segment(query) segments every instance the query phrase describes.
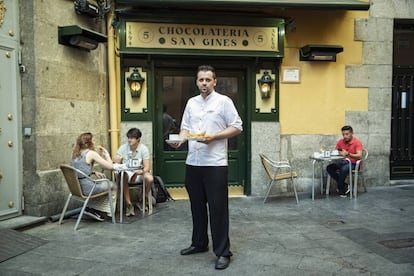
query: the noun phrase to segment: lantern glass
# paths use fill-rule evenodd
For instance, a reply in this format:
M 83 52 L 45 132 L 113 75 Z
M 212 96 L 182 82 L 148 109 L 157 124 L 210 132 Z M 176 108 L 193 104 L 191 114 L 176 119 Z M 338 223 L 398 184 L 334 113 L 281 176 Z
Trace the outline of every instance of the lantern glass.
M 127 78 L 127 81 L 129 85 L 132 98 L 133 97 L 140 97 L 142 91 L 143 83 L 146 80 L 140 74 L 137 68 L 135 68 L 131 74 L 130 77 Z

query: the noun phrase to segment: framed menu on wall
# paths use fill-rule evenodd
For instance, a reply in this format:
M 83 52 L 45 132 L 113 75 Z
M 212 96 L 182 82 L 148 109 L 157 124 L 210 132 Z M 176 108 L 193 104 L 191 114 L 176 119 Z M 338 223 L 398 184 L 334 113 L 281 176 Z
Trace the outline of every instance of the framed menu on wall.
M 298 67 L 282 67 L 282 77 L 281 82 L 284 83 L 300 83 L 300 68 Z

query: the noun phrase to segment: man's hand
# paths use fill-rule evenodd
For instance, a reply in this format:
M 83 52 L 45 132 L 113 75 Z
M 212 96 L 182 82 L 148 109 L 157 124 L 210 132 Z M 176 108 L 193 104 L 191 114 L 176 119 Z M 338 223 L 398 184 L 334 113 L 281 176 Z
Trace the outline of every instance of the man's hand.
M 199 141 L 197 142 L 208 144 L 215 140 L 224 139 L 230 138 L 235 136 L 241 133 L 241 130 L 236 128 L 232 126 L 230 126 L 225 129 L 213 135 L 211 134 L 207 135 L 203 141 Z
M 186 142 L 186 140 L 181 140 L 180 142 L 174 143 L 168 143 L 169 146 L 175 149 L 179 148 L 180 146 Z
M 203 140 L 197 140 L 197 142 L 204 143 L 204 144 L 208 144 L 215 140 L 215 136 L 209 135 L 210 136 L 205 136 L 207 137 L 203 138 Z
M 346 157 L 349 155 L 349 152 L 343 149 L 343 150 L 339 152 L 341 156 Z
M 187 141 L 187 136 L 189 132 L 186 130 L 181 130 L 179 134 L 179 136 L 180 142 L 176 143 L 169 143 L 170 146 L 175 149 L 179 148 L 179 147 Z

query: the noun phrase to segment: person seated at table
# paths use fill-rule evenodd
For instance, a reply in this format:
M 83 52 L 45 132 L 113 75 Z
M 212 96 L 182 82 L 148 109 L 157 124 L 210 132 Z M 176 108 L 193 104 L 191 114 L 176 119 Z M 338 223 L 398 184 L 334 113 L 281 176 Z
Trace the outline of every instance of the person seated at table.
M 93 135 L 90 133 L 82 133 L 76 140 L 72 153 L 72 158 L 70 162 L 71 166 L 81 171 L 87 175 L 108 180 L 98 183 L 92 194 L 100 193 L 108 190 L 108 184 L 112 190 L 112 197 L 113 207 L 115 211 L 116 199 L 116 186 L 110 180 L 106 178 L 105 174 L 94 170 L 94 166 L 95 162 L 105 169 L 114 170 L 114 165 L 108 152 L 106 149 L 100 146 L 98 147 L 99 153 L 95 150 L 95 145 L 93 139 Z M 101 213 L 101 212 L 111 216 L 109 200 L 107 197 L 102 197 L 98 198 L 91 198 L 89 201 L 84 213 L 93 218 L 100 221 L 105 220 Z M 91 180 L 79 174 L 79 180 L 83 194 L 89 194 L 94 184 Z
M 149 206 L 149 202 L 148 197 L 152 201 L 152 197 L 149 197 L 154 179 L 150 172 L 150 156 L 148 148 L 141 141 L 142 132 L 137 128 L 131 128 L 126 135 L 128 139 L 127 143 L 121 145 L 114 160 L 115 163 L 124 163 L 122 164 L 134 163 L 140 167 L 136 170 L 126 171 L 124 172 L 123 187 L 125 202 L 127 203 L 126 212 L 126 216 L 135 215 L 134 208 L 131 201 L 128 185 L 128 183 L 145 183 L 146 199 L 146 205 Z
M 363 146 L 360 140 L 353 136 L 353 128 L 347 125 L 341 128 L 343 138 L 337 141 L 336 149 L 340 155 L 350 160 L 352 169 L 355 169 L 356 162 L 362 158 L 362 154 Z M 346 197 L 349 192 L 348 184 L 344 183 L 346 178 L 349 173 L 349 162 L 345 159 L 331 164 L 327 166 L 327 171 L 332 178 L 337 182 L 339 195 L 342 197 Z

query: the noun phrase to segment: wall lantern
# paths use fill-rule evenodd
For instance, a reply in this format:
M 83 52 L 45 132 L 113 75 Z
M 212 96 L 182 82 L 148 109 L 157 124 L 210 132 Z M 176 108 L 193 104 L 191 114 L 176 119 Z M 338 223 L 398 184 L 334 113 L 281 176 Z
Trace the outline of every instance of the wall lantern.
M 139 72 L 137 68 L 135 68 L 131 74 L 127 79 L 128 84 L 129 84 L 131 95 L 131 97 L 140 97 L 142 89 L 143 82 L 145 81 L 145 78 L 142 77 Z
M 270 92 L 271 92 L 274 81 L 267 71 L 265 71 L 260 79 L 257 80 L 260 91 L 261 97 L 263 99 L 270 98 Z
M 337 53 L 339 53 L 343 51 L 343 47 L 338 45 L 319 45 L 309 44 L 299 49 L 299 56 L 300 61 L 326 61 L 335 62 Z
M 107 42 L 107 36 L 101 34 L 81 27 L 77 25 L 72 25 L 68 26 L 58 26 L 58 42 L 63 45 L 77 48 L 88 51 L 93 50 L 97 48 L 99 43 Z

